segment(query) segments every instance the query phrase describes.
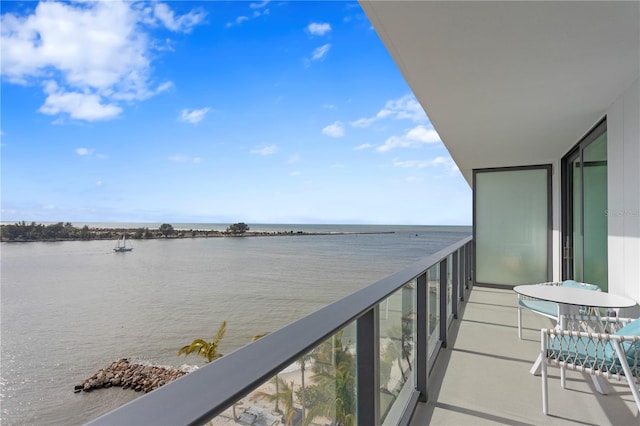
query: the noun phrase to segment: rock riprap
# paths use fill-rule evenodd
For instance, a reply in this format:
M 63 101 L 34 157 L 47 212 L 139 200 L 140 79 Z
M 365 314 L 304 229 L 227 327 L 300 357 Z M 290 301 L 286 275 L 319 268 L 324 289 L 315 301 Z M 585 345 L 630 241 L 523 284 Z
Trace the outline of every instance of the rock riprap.
M 170 368 L 132 363 L 125 358 L 114 362 L 108 367 L 103 369 L 99 369 L 94 375 L 87 379 L 81 384 L 75 386 L 74 390 L 75 394 L 82 391 L 89 392 L 96 389 L 109 388 L 113 386 L 120 387 L 124 389 L 132 389 L 138 392 L 149 392 L 188 373 L 188 371 Z

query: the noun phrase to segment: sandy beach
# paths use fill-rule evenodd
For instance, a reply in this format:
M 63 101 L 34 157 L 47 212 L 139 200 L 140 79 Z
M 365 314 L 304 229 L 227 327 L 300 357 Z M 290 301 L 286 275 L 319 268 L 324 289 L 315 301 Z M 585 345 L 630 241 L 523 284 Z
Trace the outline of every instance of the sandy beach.
M 236 416 L 240 416 L 243 411 L 252 407 L 257 407 L 262 410 L 263 415 L 254 425 L 266 425 L 268 426 L 285 424 L 281 421 L 282 413 L 276 412 L 275 402 L 271 402 L 267 399 L 259 395 L 259 393 L 276 394 L 276 389 L 275 384 L 271 380 L 262 385 L 245 397 L 238 401 L 235 407 L 235 412 Z M 292 383 L 295 390 L 300 388 L 302 380 L 300 366 L 296 363 L 277 376 L 287 383 Z M 243 424 L 234 419 L 233 406 L 218 416 L 211 420 L 208 424 L 214 426 L 236 425 Z M 305 384 L 312 384 L 312 374 L 307 366 L 305 370 Z M 328 420 L 320 423 L 314 422 L 312 424 L 319 426 L 330 422 Z M 280 402 L 280 409 L 283 410 L 283 404 Z

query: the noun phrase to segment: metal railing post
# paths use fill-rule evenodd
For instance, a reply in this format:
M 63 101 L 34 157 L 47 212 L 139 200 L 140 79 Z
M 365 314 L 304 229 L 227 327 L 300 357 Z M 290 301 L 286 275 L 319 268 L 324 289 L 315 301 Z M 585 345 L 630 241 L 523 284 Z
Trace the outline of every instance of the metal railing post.
M 469 248 L 470 246 L 469 261 L 469 285 L 471 289 L 475 283 L 475 245 L 472 240 L 472 242 L 468 242 Z
M 467 244 L 465 247 L 466 258 L 465 263 L 465 289 L 470 289 L 469 285 L 471 274 L 471 245 Z
M 446 257 L 439 263 L 440 277 L 439 283 L 440 293 L 439 301 L 440 309 L 440 325 L 439 329 L 440 335 L 440 339 L 442 343 L 442 347 L 447 347 L 447 326 L 448 322 L 447 309 L 447 276 L 448 272 L 447 267 L 447 259 Z
M 452 314 L 455 320 L 458 318 L 458 301 L 459 279 L 459 251 L 457 250 L 453 253 L 452 260 L 453 264 L 452 265 Z
M 358 318 L 356 323 L 357 335 L 357 424 L 377 426 L 380 424 L 379 393 L 379 377 L 380 373 L 379 366 L 379 305 L 376 305 L 362 316 Z
M 419 401 L 424 402 L 428 401 L 428 310 L 427 312 L 428 304 L 427 272 L 426 271 L 417 277 L 416 294 L 417 299 L 416 308 L 417 317 L 416 330 L 416 389 L 420 394 Z
M 459 270 L 460 274 L 459 287 L 459 295 L 460 301 L 465 301 L 465 286 L 466 264 L 466 246 L 462 246 L 459 250 L 461 254 L 460 257 L 460 261 Z

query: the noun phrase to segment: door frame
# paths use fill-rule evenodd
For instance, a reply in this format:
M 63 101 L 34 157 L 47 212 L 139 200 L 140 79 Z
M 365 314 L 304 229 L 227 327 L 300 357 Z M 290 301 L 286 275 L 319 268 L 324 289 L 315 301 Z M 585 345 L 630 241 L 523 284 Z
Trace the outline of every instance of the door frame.
M 605 116 L 584 135 L 561 159 L 561 246 L 560 255 L 562 280 L 573 279 L 569 276 L 570 262 L 573 258 L 575 252 L 571 232 L 573 229 L 573 202 L 572 204 L 573 187 L 568 185 L 573 182 L 573 177 L 569 175 L 569 165 L 573 158 L 577 156 L 580 160 L 580 164 L 584 164 L 583 155 L 584 150 L 594 141 L 607 131 L 607 121 Z M 584 277 L 584 184 L 582 167 L 581 172 L 580 197 L 582 205 L 580 213 L 580 219 L 581 251 L 583 258 L 581 263 L 582 267 L 582 277 Z

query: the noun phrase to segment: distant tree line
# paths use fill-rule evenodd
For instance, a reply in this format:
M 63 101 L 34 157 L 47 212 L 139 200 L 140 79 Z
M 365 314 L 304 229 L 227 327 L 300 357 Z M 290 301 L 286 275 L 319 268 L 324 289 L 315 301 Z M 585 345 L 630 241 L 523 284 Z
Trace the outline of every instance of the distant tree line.
M 155 233 L 147 228 L 127 229 L 128 230 L 119 229 L 89 228 L 86 224 L 82 227 L 76 227 L 68 222 L 64 223 L 60 222 L 53 224 L 45 225 L 34 222 L 28 223 L 22 221 L 14 224 L 4 225 L 0 225 L 0 240 L 5 241 L 49 241 L 72 240 L 113 239 L 125 234 L 130 238 L 155 238 Z
M 14 224 L 0 225 L 0 241 L 52 241 L 75 240 L 118 239 L 125 235 L 130 239 L 178 238 L 215 237 L 220 237 L 228 235 L 237 236 L 245 234 L 250 228 L 245 222 L 239 222 L 228 226 L 225 231 L 213 230 L 176 230 L 171 224 L 165 223 L 161 225 L 156 229 L 151 229 L 147 227 L 137 228 L 91 228 L 86 225 L 79 227 L 75 227 L 69 222 L 61 222 L 46 225 L 33 222 L 29 223 L 22 221 Z M 262 235 L 270 233 L 255 233 Z M 284 233 L 271 233 L 275 235 Z

